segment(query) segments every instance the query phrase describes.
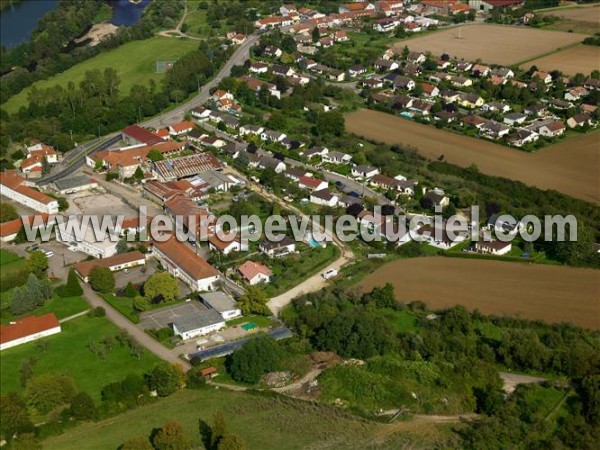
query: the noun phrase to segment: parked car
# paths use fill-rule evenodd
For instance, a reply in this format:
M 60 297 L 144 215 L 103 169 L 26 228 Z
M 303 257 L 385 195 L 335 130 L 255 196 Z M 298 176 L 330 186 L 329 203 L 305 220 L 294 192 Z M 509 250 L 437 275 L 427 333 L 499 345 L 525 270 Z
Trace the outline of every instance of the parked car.
M 326 280 L 332 279 L 333 278 L 337 276 L 338 274 L 337 270 L 333 269 L 330 269 L 322 273 L 322 277 Z

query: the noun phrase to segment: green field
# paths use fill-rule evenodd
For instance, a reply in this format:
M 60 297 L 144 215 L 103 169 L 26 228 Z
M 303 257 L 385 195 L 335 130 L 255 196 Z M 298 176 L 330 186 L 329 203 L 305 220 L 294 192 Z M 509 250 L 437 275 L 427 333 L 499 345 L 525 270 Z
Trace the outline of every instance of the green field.
M 2 394 L 11 391 L 19 391 L 23 389 L 19 382 L 20 367 L 23 360 L 34 357 L 37 359 L 33 370 L 35 375 L 50 373 L 66 373 L 72 376 L 76 386 L 79 390 L 87 392 L 97 401 L 100 397 L 100 389 L 107 384 L 124 379 L 127 374 L 132 373 L 140 374 L 146 372 L 158 361 L 155 356 L 144 350 L 139 360 L 130 354 L 129 349 L 116 342 L 112 345 L 112 349 L 107 351 L 106 358 L 102 360 L 92 353 L 88 346 L 91 338 L 97 345 L 103 339 L 109 336 L 114 337 L 119 334 L 119 329 L 106 318 L 92 318 L 84 316 L 62 324 L 62 333 L 44 339 L 48 344 L 46 351 L 40 351 L 35 341 L 2 351 L 0 361 L 1 376 L 0 389 Z
M 14 253 L 4 249 L 0 249 L 0 266 L 4 266 L 4 265 L 12 263 L 21 259 L 19 256 Z
M 59 320 L 73 315 L 86 310 L 90 307 L 85 300 L 81 297 L 62 298 L 55 294 L 55 295 L 42 306 L 24 315 L 34 315 L 39 316 L 50 312 L 54 313 Z M 5 324 L 14 319 L 9 310 L 12 290 L 0 293 L 0 323 Z
M 127 94 L 134 84 L 146 84 L 152 79 L 159 82 L 165 74 L 155 73 L 155 63 L 157 59 L 174 60 L 197 48 L 199 42 L 194 40 L 169 38 L 157 36 L 146 40 L 129 42 L 116 49 L 104 52 L 71 68 L 64 72 L 48 79 L 36 82 L 32 85 L 40 89 L 46 88 L 56 85 L 66 86 L 69 81 L 77 83 L 82 80 L 86 71 L 96 69 L 103 70 L 108 67 L 116 69 L 121 80 L 120 89 L 121 93 Z M 16 112 L 21 106 L 25 106 L 27 102 L 27 94 L 32 87 L 28 87 L 3 104 L 2 108 L 11 113 Z
M 228 429 L 244 439 L 247 448 L 267 450 L 312 448 L 327 449 L 365 449 L 403 448 L 409 440 L 421 448 L 443 447 L 448 438 L 448 432 L 433 425 L 422 426 L 415 430 L 405 430 L 395 433 L 395 425 L 384 425 L 348 417 L 342 410 L 281 397 L 273 398 L 239 392 L 206 389 L 198 391 L 184 390 L 150 405 L 144 406 L 99 423 L 87 423 L 69 431 L 63 435 L 50 438 L 43 442 L 44 449 L 78 450 L 107 448 L 117 448 L 128 438 L 138 436 L 148 437 L 153 428 L 161 427 L 167 420 L 176 420 L 181 423 L 195 448 L 202 447 L 199 432 L 199 419 L 211 423 L 215 412 L 221 411 L 226 419 Z

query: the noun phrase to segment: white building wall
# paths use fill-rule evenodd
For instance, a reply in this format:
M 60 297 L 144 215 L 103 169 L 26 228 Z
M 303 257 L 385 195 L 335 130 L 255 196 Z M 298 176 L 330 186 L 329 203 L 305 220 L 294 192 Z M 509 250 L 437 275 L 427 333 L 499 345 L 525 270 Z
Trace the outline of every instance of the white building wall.
M 24 195 L 4 185 L 0 185 L 0 194 L 19 203 L 32 209 L 39 212 L 49 214 L 56 214 L 59 212 L 58 201 L 54 200 L 47 204 L 38 201 Z
M 11 341 L 1 344 L 0 345 L 0 351 L 39 339 L 52 335 L 56 334 L 61 332 L 61 328 L 59 324 L 59 326 L 37 333 L 27 336 Z

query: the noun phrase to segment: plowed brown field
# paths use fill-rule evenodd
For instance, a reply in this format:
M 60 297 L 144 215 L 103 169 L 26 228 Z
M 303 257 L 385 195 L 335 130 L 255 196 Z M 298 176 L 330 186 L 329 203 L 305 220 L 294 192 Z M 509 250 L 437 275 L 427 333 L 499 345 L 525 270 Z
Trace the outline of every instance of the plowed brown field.
M 520 68 L 529 69 L 533 64 L 541 70 L 551 71 L 558 70 L 568 75 L 574 75 L 578 73 L 589 74 L 594 70 L 600 70 L 600 46 L 582 45 L 572 47 L 522 64 Z
M 389 144 L 400 144 L 413 146 L 424 156 L 435 160 L 442 154 L 446 161 L 465 167 L 476 164 L 480 171 L 487 174 L 517 180 L 544 189 L 554 189 L 571 196 L 592 202 L 600 202 L 600 132 L 578 136 L 543 149 L 535 153 L 529 153 L 479 139 L 467 137 L 385 113 L 364 109 L 346 115 L 346 127 L 348 131 L 369 139 Z
M 411 51 L 431 52 L 433 56 L 446 53 L 451 56 L 474 61 L 481 58 L 484 62 L 507 65 L 515 64 L 568 46 L 582 41 L 587 36 L 582 34 L 543 30 L 527 27 L 520 27 L 483 24 L 476 24 L 450 28 L 437 32 L 401 41 L 394 45 L 400 52 L 406 44 Z
M 600 270 L 483 260 L 442 257 L 426 257 L 422 258 L 399 260 L 386 264 L 367 276 L 359 286 L 366 291 L 389 282 L 394 285 L 397 300 L 403 302 L 421 300 L 434 309 L 441 309 L 461 304 L 471 310 L 478 309 L 484 314 L 505 315 L 534 320 L 544 320 L 551 323 L 568 322 L 591 329 L 600 329 Z

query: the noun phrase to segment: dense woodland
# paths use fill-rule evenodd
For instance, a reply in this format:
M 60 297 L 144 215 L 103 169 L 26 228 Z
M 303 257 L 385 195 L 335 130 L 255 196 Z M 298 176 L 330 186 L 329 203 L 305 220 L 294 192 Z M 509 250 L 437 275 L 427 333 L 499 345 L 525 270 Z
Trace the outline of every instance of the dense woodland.
M 595 441 L 600 435 L 600 334 L 567 324 L 552 325 L 515 319 L 484 316 L 477 312 L 470 313 L 462 307 L 453 307 L 434 316 L 416 313 L 422 306 L 417 302 L 410 305 L 399 305 L 395 302 L 393 288 L 388 285 L 365 294 L 347 290 L 331 289 L 295 299 L 289 309 L 284 312 L 284 318 L 315 350 L 335 352 L 344 357 L 366 360 L 366 367 L 337 367 L 332 376 L 349 383 L 348 387 L 341 389 L 326 376 L 322 383 L 337 391 L 337 395 L 349 395 L 360 405 L 385 402 L 388 398 L 395 404 L 411 405 L 410 383 L 416 372 L 419 387 L 423 389 L 429 385 L 432 393 L 442 387 L 445 393 L 442 400 L 435 396 L 411 403 L 416 410 L 438 411 L 437 403 L 457 403 L 463 408 L 471 407 L 482 417 L 459 431 L 463 446 L 469 448 L 499 448 L 509 445 L 532 448 L 595 448 Z M 535 373 L 568 381 L 549 383 L 546 387 L 522 386 L 509 398 L 502 394 L 498 370 Z M 549 393 L 544 389 L 554 390 L 568 399 L 556 423 L 540 417 L 540 395 Z M 392 318 L 406 307 L 419 317 L 414 328 L 398 331 Z M 453 400 L 453 393 L 464 400 Z

